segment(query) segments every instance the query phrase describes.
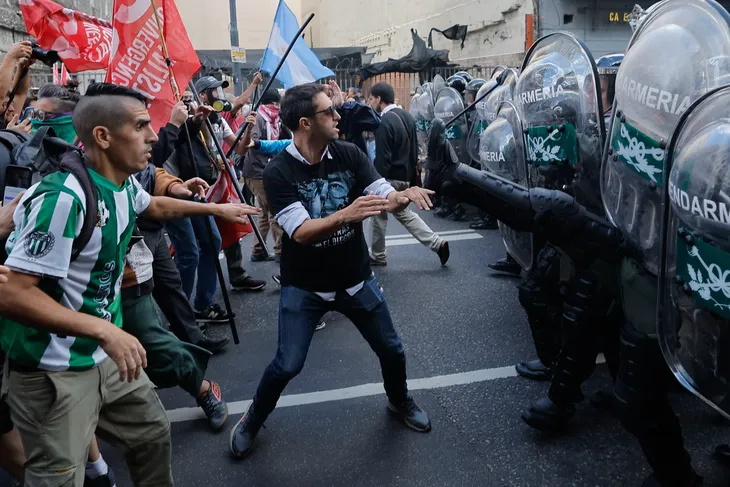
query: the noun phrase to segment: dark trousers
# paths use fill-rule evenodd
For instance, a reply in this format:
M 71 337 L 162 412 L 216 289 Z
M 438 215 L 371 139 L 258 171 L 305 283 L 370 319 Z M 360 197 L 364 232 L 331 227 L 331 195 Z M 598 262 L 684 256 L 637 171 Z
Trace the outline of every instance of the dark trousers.
M 363 288 L 352 296 L 345 291 L 338 291 L 334 301 L 326 301 L 315 293 L 291 286 L 282 286 L 280 298 L 278 348 L 274 359 L 265 370 L 253 401 L 254 413 L 263 420 L 273 411 L 284 388 L 303 368 L 315 329 L 321 318 L 327 311 L 339 311 L 351 320 L 376 354 L 380 361 L 386 394 L 394 405 L 400 405 L 405 399 L 407 394 L 405 354 L 399 337 L 394 328 L 390 314 L 376 278 L 372 276 L 365 281 Z
M 196 321 L 193 309 L 187 297 L 182 288 L 181 276 L 170 254 L 169 248 L 161 230 L 151 232 L 142 231 L 146 244 L 153 254 L 153 271 L 154 287 L 153 296 L 155 300 L 170 324 L 170 330 L 181 340 L 195 345 L 202 339 L 203 335 Z
M 145 371 L 153 383 L 160 389 L 175 387 L 179 386 L 193 397 L 198 397 L 211 352 L 180 340 L 164 328 L 159 318 L 151 295 L 138 296 L 123 296 L 122 302 L 124 329 L 138 339 L 147 353 L 148 365 Z

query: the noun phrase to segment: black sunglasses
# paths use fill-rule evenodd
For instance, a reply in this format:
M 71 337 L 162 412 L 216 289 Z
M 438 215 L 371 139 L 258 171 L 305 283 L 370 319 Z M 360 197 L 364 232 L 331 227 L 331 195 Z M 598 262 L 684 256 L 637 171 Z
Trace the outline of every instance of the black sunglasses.
M 336 112 L 336 108 L 333 104 L 331 106 L 327 108 L 313 113 L 313 114 L 309 115 L 309 117 L 313 117 L 317 115 L 317 114 L 324 113 L 332 117 L 334 117 L 334 113 Z

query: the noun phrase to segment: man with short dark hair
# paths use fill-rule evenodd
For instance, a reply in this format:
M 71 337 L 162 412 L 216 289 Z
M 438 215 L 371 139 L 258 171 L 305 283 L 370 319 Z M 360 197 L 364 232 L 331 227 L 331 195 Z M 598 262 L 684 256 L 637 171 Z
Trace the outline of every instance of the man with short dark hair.
M 269 163 L 263 173 L 264 185 L 272 210 L 284 231 L 281 259 L 281 287 L 278 348 L 275 358 L 265 370 L 250 408 L 231 433 L 230 445 L 233 456 L 244 457 L 250 452 L 259 429 L 272 411 L 287 383 L 301 371 L 317 324 L 326 311 L 339 311 L 352 321 L 380 359 L 388 408 L 396 414 L 412 429 L 422 432 L 431 431 L 431 423 L 427 415 L 407 393 L 405 354 L 378 282 L 371 270 L 361 222 L 369 217 L 400 210 L 411 202 L 424 209 L 430 209 L 429 190 L 412 187 L 398 192 L 374 170 L 366 155 L 354 145 L 338 140 L 338 112 L 322 85 L 306 84 L 289 89 L 282 100 L 281 115 L 283 123 L 293 131 L 293 142 Z
M 404 190 L 417 184 L 418 145 L 416 124 L 412 115 L 395 104 L 395 94 L 393 88 L 385 82 L 378 82 L 371 88 L 368 103 L 381 116 L 381 123 L 376 132 L 375 149 L 376 153 L 374 162 L 375 168 L 396 190 Z M 421 243 L 439 255 L 441 265 L 446 265 L 450 255 L 448 242 L 433 232 L 420 217 L 406 206 L 392 215 Z M 383 213 L 372 219 L 373 228 L 371 253 L 370 257 L 372 265 L 387 266 L 387 254 L 385 238 L 389 214 Z
M 139 213 L 156 220 L 198 215 L 215 215 L 237 223 L 245 222 L 246 215 L 257 214 L 257 209 L 241 204 L 207 205 L 165 197 L 151 197 L 131 175 L 146 168 L 157 136 L 151 128 L 145 98 L 134 90 L 100 82 L 90 87 L 73 112 L 73 125 L 85 149 L 85 161 L 97 194 L 97 205 L 87 209 L 86 196 L 80 182 L 73 175 L 61 171 L 50 174 L 26 191 L 14 215 L 15 231 L 8 240 L 6 265 L 12 270 L 0 296 L 0 312 L 3 318 L 0 328 L 0 343 L 9 360 L 8 405 L 26 451 L 25 485 L 30 487 L 53 485 L 83 486 L 87 453 L 94 432 L 124 452 L 134 485 L 172 486 L 170 431 L 164 410 L 144 370 L 147 365 L 146 352 L 137 339 L 123 331 L 120 292 L 125 255 Z M 88 243 L 72 258 L 73 241 L 80 235 L 86 213 L 96 214 L 96 226 Z M 81 158 L 79 152 L 70 152 L 63 157 Z

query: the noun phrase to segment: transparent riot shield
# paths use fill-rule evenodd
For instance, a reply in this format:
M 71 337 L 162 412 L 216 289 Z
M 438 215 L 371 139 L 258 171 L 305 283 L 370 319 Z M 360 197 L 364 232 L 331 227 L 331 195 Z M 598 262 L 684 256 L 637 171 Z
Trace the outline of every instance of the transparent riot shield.
M 467 149 L 471 158 L 476 161 L 480 160 L 479 154 L 480 150 L 479 146 L 480 136 L 490 123 L 496 119 L 498 111 L 503 101 L 511 101 L 518 76 L 517 71 L 512 68 L 506 68 L 498 72 L 497 76 L 492 78 L 493 80 L 505 71 L 507 72 L 502 81 L 502 84 L 493 90 L 488 96 L 477 103 L 475 115 L 472 120 L 467 139 Z M 476 97 L 477 101 L 487 91 L 492 88 L 486 83 L 480 89 Z
M 500 105 L 495 120 L 481 133 L 480 148 L 479 154 L 482 170 L 491 172 L 503 178 L 527 187 L 527 170 L 524 155 L 522 132 L 522 122 L 515 106 L 512 102 L 506 101 Z M 532 266 L 534 254 L 532 233 L 517 232 L 499 221 L 500 229 L 507 251 L 520 265 L 524 269 L 529 271 Z
M 634 34 L 617 76 L 614 109 L 601 176 L 601 194 L 607 217 L 621 231 L 640 254 L 639 258 L 649 272 L 657 275 L 659 267 L 660 228 L 659 219 L 665 183 L 665 156 L 666 144 L 679 119 L 700 96 L 727 81 L 730 32 L 728 14 L 719 4 L 711 0 L 666 0 L 656 6 L 642 22 Z
M 682 117 L 669 145 L 665 167 L 669 173 L 668 180 L 664 182 L 660 279 L 658 334 L 664 356 L 674 374 L 685 387 L 730 419 L 730 89 L 727 85 L 702 98 Z
M 445 79 L 440 75 L 437 74 L 433 79 L 432 83 L 432 87 L 433 103 L 435 104 L 438 98 L 439 93 L 443 88 L 447 87 Z
M 448 122 L 465 108 L 463 99 L 457 90 L 447 87 L 440 90 L 434 109 L 434 114 L 435 118 L 439 118 L 445 122 Z M 466 115 L 463 115 L 449 127 L 446 132 L 446 136 L 455 151 L 460 162 L 467 164 L 471 163 L 467 148 L 467 122 Z
M 526 160 L 528 164 L 530 186 L 561 190 L 575 196 L 577 201 L 593 213 L 602 216 L 603 212 L 600 196 L 600 166 L 605 134 L 605 130 L 597 70 L 593 57 L 585 45 L 570 33 L 558 32 L 546 36 L 537 41 L 527 54 L 514 93 L 515 102 L 523 118 Z

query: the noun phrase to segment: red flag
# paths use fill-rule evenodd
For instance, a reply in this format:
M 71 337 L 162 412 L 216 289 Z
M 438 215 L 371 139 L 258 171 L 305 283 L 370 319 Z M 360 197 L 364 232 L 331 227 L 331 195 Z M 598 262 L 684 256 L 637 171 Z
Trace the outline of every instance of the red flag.
M 241 202 L 236 192 L 229 174 L 227 171 L 222 171 L 219 175 L 216 181 L 208 190 L 206 194 L 206 199 L 211 203 L 239 203 Z M 221 248 L 225 249 L 236 243 L 243 237 L 248 234 L 253 232 L 253 228 L 248 221 L 244 224 L 235 224 L 216 217 L 215 219 L 222 241 Z
M 61 69 L 60 80 L 60 84 L 62 85 L 66 85 L 68 78 L 67 71 L 65 65 L 62 65 Z
M 118 36 L 118 42 L 114 45 L 106 81 L 138 90 L 148 98 L 150 106 L 148 111 L 152 120 L 152 128 L 156 131 L 167 123 L 172 107 L 176 102 L 171 83 L 170 71 L 166 63 L 162 48 L 162 42 L 150 0 L 114 0 L 113 27 Z M 191 78 L 200 68 L 198 58 L 173 0 L 158 0 L 156 6 L 172 66 L 174 78 L 182 93 Z
M 53 84 L 57 85 L 58 83 L 59 85 L 59 74 L 58 63 L 54 63 L 52 67 L 53 79 Z
M 77 73 L 82 71 L 104 69 L 108 66 L 112 40 L 112 27 L 109 22 L 86 14 L 66 8 L 49 0 L 20 0 L 20 6 L 28 33 L 36 38 L 40 47 L 57 51 L 64 64 L 70 73 Z

